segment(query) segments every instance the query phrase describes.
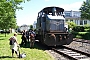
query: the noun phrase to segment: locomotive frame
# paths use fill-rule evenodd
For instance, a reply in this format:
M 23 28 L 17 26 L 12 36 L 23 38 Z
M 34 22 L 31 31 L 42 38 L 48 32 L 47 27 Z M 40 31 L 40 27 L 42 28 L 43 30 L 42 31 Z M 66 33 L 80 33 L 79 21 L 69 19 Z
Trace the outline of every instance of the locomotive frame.
M 40 43 L 44 44 L 48 46 L 54 46 L 63 45 L 67 45 L 71 43 L 73 39 L 73 35 L 66 30 L 69 28 L 65 27 L 65 18 L 63 14 L 64 14 L 63 11 L 64 13 L 64 9 L 59 7 L 51 6 L 53 7 L 46 7 L 39 12 L 38 14 L 36 27 L 37 31 L 36 35 L 36 39 L 38 39 Z

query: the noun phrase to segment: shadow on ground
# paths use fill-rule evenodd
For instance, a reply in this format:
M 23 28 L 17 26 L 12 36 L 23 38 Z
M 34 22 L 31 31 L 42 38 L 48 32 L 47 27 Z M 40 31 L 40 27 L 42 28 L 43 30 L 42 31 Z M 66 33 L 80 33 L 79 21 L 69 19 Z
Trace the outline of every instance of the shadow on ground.
M 1 38 L 6 36 L 0 36 L 0 40 L 5 40 L 5 38 Z
M 2 38 L 0 40 L 4 40 L 6 39 Z
M 38 42 L 35 42 L 34 47 L 30 47 L 30 42 L 26 42 L 28 43 L 25 45 L 20 44 L 20 47 L 33 49 L 45 50 L 47 49 L 47 47 L 43 45 Z
M 0 56 L 0 59 L 5 58 L 11 58 L 13 57 L 7 56 Z

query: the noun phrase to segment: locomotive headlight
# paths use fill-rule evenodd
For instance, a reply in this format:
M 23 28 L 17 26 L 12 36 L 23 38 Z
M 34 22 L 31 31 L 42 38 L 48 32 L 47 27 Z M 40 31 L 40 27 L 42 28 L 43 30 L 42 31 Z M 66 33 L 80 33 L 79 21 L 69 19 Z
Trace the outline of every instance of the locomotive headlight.
M 50 37 L 50 38 L 54 38 L 52 39 L 56 40 L 56 38 L 55 34 L 51 34 Z
M 52 37 L 53 35 L 54 39 L 56 37 L 55 34 L 51 34 Z
M 62 40 L 62 36 L 60 35 L 59 34 L 60 40 Z
M 66 39 L 66 36 L 63 37 Z

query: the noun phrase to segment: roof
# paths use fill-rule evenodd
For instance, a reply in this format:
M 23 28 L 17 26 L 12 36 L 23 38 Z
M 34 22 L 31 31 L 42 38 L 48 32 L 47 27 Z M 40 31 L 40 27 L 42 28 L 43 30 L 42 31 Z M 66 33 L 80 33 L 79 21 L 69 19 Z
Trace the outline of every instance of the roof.
M 53 7 L 46 7 L 39 12 L 41 12 L 42 11 L 47 14 L 48 13 L 52 13 L 52 9 L 55 8 L 56 8 L 56 11 L 59 12 L 64 12 L 64 9 L 59 7 L 51 6 Z

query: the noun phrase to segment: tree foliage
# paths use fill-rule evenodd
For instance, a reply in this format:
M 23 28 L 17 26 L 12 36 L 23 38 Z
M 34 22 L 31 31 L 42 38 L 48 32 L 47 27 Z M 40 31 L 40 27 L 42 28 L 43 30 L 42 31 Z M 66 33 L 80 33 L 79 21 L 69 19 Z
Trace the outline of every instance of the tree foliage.
M 15 12 L 16 14 L 16 9 L 22 9 L 22 5 L 20 8 L 20 4 L 23 2 L 28 1 L 30 0 L 0 0 L 0 29 L 7 29 L 12 28 L 16 28 L 17 25 L 16 20 L 16 15 Z
M 77 25 L 73 22 L 67 22 L 68 24 L 68 28 L 72 28 L 76 26 Z
M 84 19 L 90 19 L 90 3 L 88 3 L 84 1 L 81 7 L 80 8 L 81 14 L 81 18 Z
M 33 25 L 30 25 L 30 29 L 33 30 Z

